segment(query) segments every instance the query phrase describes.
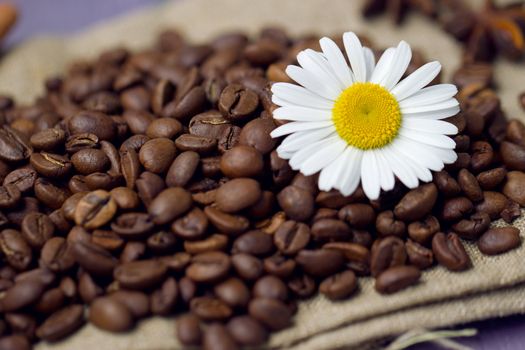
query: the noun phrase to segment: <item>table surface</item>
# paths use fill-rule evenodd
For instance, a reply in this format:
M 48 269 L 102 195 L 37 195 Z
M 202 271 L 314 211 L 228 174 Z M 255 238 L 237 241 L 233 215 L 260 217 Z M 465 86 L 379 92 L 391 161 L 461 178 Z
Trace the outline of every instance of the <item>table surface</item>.
M 20 13 L 19 20 L 15 27 L 5 40 L 4 49 L 12 46 L 32 36 L 39 34 L 49 34 L 62 35 L 81 30 L 96 23 L 128 11 L 161 3 L 165 0 L 40 0 L 12 0 L 11 2 L 18 6 Z M 490 320 L 464 325 L 458 328 L 477 328 L 479 332 L 477 336 L 466 339 L 461 339 L 460 342 L 477 350 L 514 350 L 525 349 L 525 316 L 513 316 Z M 412 346 L 411 350 L 436 350 L 442 348 L 429 344 Z

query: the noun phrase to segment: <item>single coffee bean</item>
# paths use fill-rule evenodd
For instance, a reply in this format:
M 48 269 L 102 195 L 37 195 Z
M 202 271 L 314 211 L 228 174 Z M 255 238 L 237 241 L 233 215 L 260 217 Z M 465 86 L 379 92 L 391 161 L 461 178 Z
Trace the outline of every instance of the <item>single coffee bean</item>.
M 215 295 L 225 303 L 232 308 L 241 308 L 246 307 L 250 299 L 250 292 L 248 288 L 240 279 L 232 277 L 218 284 L 214 287 L 214 291 Z
M 300 298 L 308 298 L 312 297 L 317 290 L 317 286 L 314 279 L 305 274 L 303 274 L 294 277 L 288 282 L 288 286 L 295 295 Z
M 348 261 L 347 265 L 350 269 L 359 274 L 365 275 L 370 272 L 370 252 L 368 248 L 362 245 L 357 243 L 343 242 L 331 242 L 323 245 L 323 249 L 332 249 L 337 250 L 343 253 L 345 257 Z
M 191 254 L 198 254 L 213 251 L 223 251 L 227 249 L 228 243 L 228 237 L 224 235 L 220 234 L 213 234 L 208 237 L 204 239 L 196 241 L 184 241 L 184 247 L 185 251 Z
M 507 172 L 504 168 L 495 168 L 493 169 L 487 170 L 480 173 L 476 177 L 480 186 L 484 190 L 491 190 L 495 188 L 506 178 Z
M 344 256 L 341 252 L 329 249 L 319 249 L 317 250 L 303 250 L 298 253 L 295 259 L 299 266 L 301 266 L 304 271 L 310 275 L 316 277 L 326 277 L 340 271 L 344 264 Z
M 270 136 L 270 134 L 276 126 L 272 119 L 257 118 L 247 123 L 244 127 L 243 127 L 239 137 L 239 144 L 242 145 L 250 146 L 258 150 L 262 154 L 264 155 L 271 152 L 275 147 L 277 141 Z
M 166 176 L 166 184 L 171 187 L 184 186 L 189 182 L 194 175 L 200 162 L 200 157 L 198 153 L 192 151 L 184 152 L 177 156 L 169 168 L 168 172 Z
M 18 188 L 20 192 L 25 192 L 33 188 L 35 182 L 38 176 L 37 172 L 33 169 L 29 167 L 21 168 L 12 171 L 6 175 L 3 182 L 3 186 L 13 185 Z
M 151 298 L 151 310 L 154 315 L 161 315 L 165 316 L 171 313 L 177 301 L 178 293 L 178 289 L 176 281 L 174 277 L 168 277 L 164 282 L 159 288 L 152 293 Z
M 8 209 L 16 206 L 20 201 L 22 195 L 20 189 L 16 185 L 12 184 L 8 184 L 0 187 L 0 208 L 4 209 Z
M 122 117 L 130 131 L 134 134 L 145 134 L 148 127 L 155 118 L 153 115 L 145 111 L 135 110 L 127 110 L 123 113 Z
M 394 213 L 397 218 L 407 221 L 413 221 L 418 220 L 429 214 L 437 200 L 438 192 L 437 186 L 432 183 L 423 185 L 407 193 L 396 206 L 394 210 Z
M 297 254 L 300 250 L 306 247 L 310 240 L 310 231 L 309 227 L 305 224 L 290 220 L 285 222 L 279 226 L 273 237 L 275 246 L 278 248 L 281 253 L 288 255 L 293 255 Z
M 244 253 L 257 256 L 264 256 L 268 255 L 272 253 L 274 249 L 272 236 L 263 232 L 259 230 L 253 230 L 243 234 L 235 239 L 233 243 L 232 252 L 235 253 Z
M 463 219 L 453 225 L 452 224 L 452 228 L 461 238 L 466 239 L 476 239 L 488 229 L 490 225 L 491 220 L 489 215 L 481 212 L 477 212 L 470 216 L 470 219 Z
M 433 254 L 431 250 L 416 242 L 409 239 L 405 242 L 405 247 L 409 262 L 420 269 L 425 269 L 429 267 L 433 264 Z
M 343 241 L 348 240 L 351 236 L 352 231 L 348 225 L 344 221 L 336 219 L 322 219 L 317 221 L 312 225 L 311 230 L 312 236 L 315 240 L 322 241 Z
M 150 205 L 154 198 L 166 188 L 166 185 L 164 181 L 160 176 L 156 174 L 151 172 L 146 171 L 141 173 L 139 178 L 136 181 L 137 192 L 139 197 L 146 206 Z
M 466 197 L 470 199 L 471 201 L 476 202 L 483 200 L 483 192 L 475 176 L 466 169 L 461 169 L 458 175 L 458 182 L 462 190 Z
M 501 142 L 500 151 L 502 158 L 504 163 L 508 169 L 513 170 L 525 171 L 525 146 L 518 145 L 507 141 Z
M 215 228 L 221 232 L 233 236 L 237 236 L 246 231 L 250 224 L 249 220 L 246 217 L 238 215 L 232 215 L 221 211 L 216 208 L 211 206 L 206 206 L 204 212 L 208 219 Z
M 256 280 L 263 272 L 263 264 L 261 260 L 249 254 L 240 253 L 232 255 L 231 260 L 233 267 L 238 275 L 245 280 L 250 280 L 248 281 Z
M 520 121 L 516 119 L 511 119 L 513 120 L 508 121 L 506 132 L 506 138 L 511 142 L 520 145 L 525 146 L 525 125 Z M 522 93 L 520 96 L 520 102 L 523 104 L 524 99 L 523 98 L 524 94 Z
M 224 278 L 230 270 L 231 264 L 230 257 L 222 252 L 215 251 L 215 252 L 202 253 L 193 257 L 192 262 L 186 270 L 186 275 L 195 282 L 210 283 L 216 282 Z
M 461 271 L 470 268 L 470 258 L 466 252 L 458 236 L 454 233 L 450 233 L 447 235 L 439 231 L 433 238 L 432 243 L 432 250 L 437 261 L 446 268 L 452 271 Z
M 371 256 L 370 267 L 372 276 L 376 277 L 388 268 L 396 266 L 404 265 L 406 260 L 406 253 L 403 241 L 397 237 L 393 236 L 389 236 L 378 240 L 376 240 L 371 250 Z
M 66 271 L 72 268 L 75 263 L 75 259 L 70 242 L 62 237 L 53 237 L 46 241 L 42 248 L 40 258 L 40 263 L 45 267 L 52 271 L 57 272 L 61 272 Z
M 24 239 L 21 233 L 12 229 L 6 229 L 0 232 L 0 249 L 2 252 L 4 257 L 9 265 L 15 269 L 22 271 L 28 268 L 32 260 L 32 252 L 30 247 Z
M 261 194 L 260 186 L 258 182 L 252 179 L 246 178 L 238 178 L 227 182 L 218 188 L 216 195 L 216 204 L 220 210 L 230 213 L 237 212 L 254 204 L 260 198 Z
M 158 261 L 154 260 L 141 260 L 139 261 L 127 262 L 116 267 L 113 273 L 115 280 L 117 280 L 122 287 L 130 289 L 146 289 L 155 286 L 163 280 L 166 274 L 167 270 L 166 266 Z
M 182 238 L 191 240 L 196 239 L 202 238 L 206 231 L 208 226 L 208 221 L 207 217 L 202 210 L 195 206 L 192 210 L 182 217 L 174 221 L 171 227 L 173 233 Z
M 170 139 L 164 138 L 156 138 L 148 141 L 140 148 L 139 157 L 140 162 L 144 167 L 145 169 L 154 173 L 163 173 L 167 171 L 172 162 L 175 157 L 176 151 L 175 144 Z
M 445 200 L 441 213 L 443 220 L 448 221 L 455 221 L 459 220 L 465 216 L 465 215 L 470 213 L 473 209 L 473 204 L 468 198 L 464 197 L 457 197 Z
M 270 165 L 272 172 L 272 178 L 275 185 L 279 187 L 282 187 L 286 185 L 290 182 L 294 175 L 294 173 L 289 164 L 288 161 L 283 159 L 279 157 L 277 152 L 275 150 L 270 153 Z
M 254 284 L 253 289 L 253 293 L 254 297 L 263 298 L 269 298 L 276 299 L 280 300 L 284 302 L 288 299 L 288 291 L 287 287 L 281 279 L 271 275 L 268 275 L 261 278 Z
M 231 122 L 225 119 L 219 111 L 215 110 L 211 110 L 206 112 L 198 114 L 191 119 L 189 123 L 189 130 L 190 134 L 203 137 L 207 137 L 215 139 L 219 139 L 222 133 L 231 126 Z
M 239 349 L 235 341 L 230 334 L 226 327 L 219 323 L 213 323 L 208 325 L 204 333 L 203 340 L 203 350 L 235 350 Z
M 183 128 L 181 123 L 175 119 L 169 118 L 157 118 L 152 121 L 148 126 L 146 130 L 146 135 L 152 139 L 157 138 L 165 138 L 172 139 L 176 136 L 181 132 Z
M 199 136 L 188 134 L 182 134 L 175 140 L 175 144 L 178 149 L 184 151 L 192 151 L 196 152 L 201 155 L 209 154 L 217 148 L 217 139 Z
M 140 203 L 138 196 L 136 192 L 126 187 L 116 187 L 109 192 L 111 196 L 115 201 L 119 209 L 127 210 L 128 209 L 134 209 L 138 207 Z
M 65 297 L 63 291 L 59 288 L 50 289 L 43 293 L 42 297 L 40 299 L 34 306 L 35 311 L 44 314 L 49 314 L 53 313 L 59 309 L 64 305 Z
M 265 272 L 269 274 L 274 275 L 282 279 L 286 279 L 290 277 L 295 270 L 297 265 L 296 261 L 283 256 L 278 253 L 264 259 L 263 261 L 263 265 Z
M 255 177 L 259 175 L 263 169 L 264 165 L 261 153 L 252 147 L 240 145 L 232 148 L 223 154 L 220 161 L 220 168 L 223 174 L 231 178 L 246 177 Z
M 365 228 L 375 222 L 376 215 L 373 209 L 370 205 L 359 203 L 349 204 L 345 206 L 339 210 L 338 215 L 339 219 L 344 220 L 353 227 L 358 228 Z
M 75 210 L 75 223 L 89 229 L 94 229 L 104 225 L 112 219 L 117 210 L 117 206 L 110 193 L 103 190 L 97 190 L 87 194 L 79 201 Z
M 96 135 L 101 140 L 106 140 L 111 141 L 115 136 L 117 131 L 116 129 L 116 125 L 109 116 L 99 112 L 91 111 L 82 111 L 68 119 L 68 128 L 71 134 L 90 133 Z
M 411 266 L 395 266 L 388 269 L 384 271 L 377 277 L 375 285 L 375 289 L 380 293 L 385 294 L 390 294 L 406 288 L 416 283 L 420 279 L 421 273 L 417 267 Z
M 154 223 L 160 225 L 168 223 L 172 221 L 186 212 L 192 207 L 193 201 L 189 192 L 179 187 L 172 187 L 160 192 L 151 203 L 148 208 L 148 212 L 152 218 Z
M 8 162 L 17 162 L 29 158 L 33 150 L 25 135 L 6 125 L 4 125 L 0 130 L 0 159 L 4 160 Z
M 45 286 L 42 282 L 37 279 L 29 279 L 29 278 L 22 281 L 18 281 L 10 288 L 6 290 L 4 295 L 0 302 L 0 306 L 3 312 L 11 312 L 16 311 L 37 302 L 38 300 L 44 292 Z
M 126 182 L 126 186 L 129 188 L 134 188 L 138 177 L 140 172 L 140 163 L 138 153 L 134 149 L 128 148 L 119 151 L 121 162 L 121 171 L 124 178 Z
M 276 299 L 262 298 L 255 298 L 250 303 L 248 308 L 250 316 L 251 316 L 273 331 L 277 331 L 285 328 L 289 326 L 291 321 L 291 311 L 284 303 Z
M 118 263 L 116 259 L 106 250 L 94 244 L 85 242 L 76 242 L 72 244 L 73 254 L 77 263 L 87 271 L 98 276 L 111 276 Z
M 319 287 L 319 291 L 328 298 L 332 300 L 339 300 L 344 299 L 354 292 L 357 287 L 357 281 L 354 271 L 348 270 L 334 275 L 329 277 L 322 281 Z
M 498 219 L 500 217 L 500 213 L 507 207 L 509 200 L 505 195 L 498 192 L 489 191 L 485 191 L 483 194 L 483 201 L 482 201 L 476 205 L 476 211 L 488 214 L 492 220 Z
M 65 144 L 65 148 L 67 152 L 71 154 L 83 149 L 88 149 L 95 148 L 99 143 L 99 139 L 97 135 L 90 133 L 78 133 L 70 136 Z
M 503 192 L 507 197 L 516 202 L 521 206 L 525 206 L 525 173 L 518 171 L 512 171 L 507 174 L 507 180 L 503 188 Z
M 218 104 L 219 109 L 226 119 L 236 121 L 242 119 L 254 112 L 258 106 L 259 102 L 259 99 L 256 93 L 250 90 L 246 89 L 240 84 L 230 84 L 221 93 Z
M 53 236 L 55 227 L 49 217 L 43 214 L 39 213 L 30 213 L 24 217 L 21 227 L 21 231 L 22 235 L 27 242 L 34 248 L 41 248 L 47 240 L 48 240 Z
M 429 215 L 421 221 L 417 221 L 409 224 L 408 227 L 408 234 L 411 239 L 421 244 L 426 244 L 431 241 L 431 239 L 435 233 L 437 233 L 440 229 L 440 224 L 437 218 L 433 216 Z
M 434 181 L 440 193 L 441 193 L 446 197 L 453 197 L 458 195 L 462 191 L 457 181 L 453 178 L 445 171 L 441 171 L 434 174 Z
M 53 178 L 58 177 L 64 177 L 70 172 L 72 168 L 72 164 L 68 157 L 66 156 L 44 152 L 39 153 L 33 153 L 30 158 L 30 163 L 35 170 L 41 175 L 47 177 Z
M 404 237 L 406 230 L 406 225 L 403 221 L 395 219 L 392 211 L 388 210 L 378 214 L 376 220 L 376 230 L 380 236 L 393 236 Z
M 225 303 L 219 299 L 205 296 L 206 297 L 198 297 L 191 300 L 190 305 L 190 310 L 197 316 L 201 319 L 205 321 L 218 321 L 228 319 L 232 314 L 232 309 Z
M 494 156 L 493 148 L 488 142 L 482 141 L 477 141 L 472 144 L 471 149 L 472 154 L 470 164 L 470 166 L 474 173 L 478 173 L 488 168 L 491 164 L 493 160 Z
M 222 131 L 218 139 L 218 143 L 217 147 L 219 152 L 223 154 L 227 151 L 238 145 L 241 132 L 241 128 L 234 125 L 230 125 Z
M 59 187 L 47 180 L 43 178 L 38 178 L 35 182 L 34 189 L 35 195 L 39 201 L 43 203 L 46 206 L 52 209 L 59 209 L 70 195 L 69 191 L 67 189 Z
M 142 237 L 146 235 L 153 229 L 154 225 L 152 219 L 149 214 L 144 213 L 130 212 L 131 213 L 120 214 L 111 224 L 111 229 L 115 232 L 122 237 L 127 238 L 138 238 Z
M 110 297 L 102 297 L 94 300 L 91 304 L 89 312 L 89 321 L 98 328 L 112 332 L 124 332 L 130 329 L 133 325 L 133 315 L 125 305 Z
M 228 330 L 231 335 L 237 343 L 243 346 L 255 346 L 262 345 L 266 341 L 268 337 L 268 333 L 264 327 L 256 320 L 253 317 L 246 315 L 234 317 L 230 320 L 227 325 Z
M 83 325 L 84 321 L 84 308 L 82 305 L 74 304 L 62 309 L 54 313 L 44 321 L 36 331 L 36 335 L 41 339 L 48 341 L 57 341 L 73 333 Z
M 280 206 L 285 212 L 290 219 L 298 221 L 304 221 L 308 219 L 313 215 L 314 209 L 314 199 L 311 193 L 297 186 L 287 186 L 278 194 L 277 199 Z
M 33 280 L 37 281 L 41 283 L 46 287 L 48 287 L 54 283 L 56 278 L 55 274 L 45 268 L 36 268 L 31 270 L 20 273 L 14 278 L 14 282 L 16 283 L 27 280 Z
M 188 313 L 177 318 L 176 323 L 176 332 L 178 340 L 184 345 L 189 346 L 196 346 L 201 344 L 202 338 L 202 333 L 200 325 L 200 319 L 196 316 L 194 314 Z
M 98 172 L 102 172 L 108 169 L 110 165 L 109 159 L 103 151 L 98 149 L 82 149 L 72 155 L 71 161 L 76 171 L 84 175 L 88 175 L 92 173 Z
M 479 249 L 483 254 L 490 255 L 495 255 L 499 254 L 504 253 L 519 246 L 521 244 L 520 233 L 519 229 L 515 227 L 500 227 L 496 228 L 492 228 L 485 232 L 480 238 L 477 243 Z

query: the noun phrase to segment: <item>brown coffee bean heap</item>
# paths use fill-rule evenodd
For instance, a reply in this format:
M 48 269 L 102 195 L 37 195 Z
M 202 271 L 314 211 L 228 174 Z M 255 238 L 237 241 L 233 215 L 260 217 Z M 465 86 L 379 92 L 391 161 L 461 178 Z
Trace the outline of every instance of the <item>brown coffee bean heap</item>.
M 0 349 L 27 349 L 37 340 L 54 341 L 67 337 L 87 321 L 111 333 L 129 331 L 137 321 L 150 315 L 184 314 L 177 322 L 176 335 L 184 345 L 202 345 L 207 349 L 232 349 L 264 343 L 270 333 L 290 326 L 298 300 L 320 293 L 332 300 L 344 300 L 358 293 L 359 277 L 373 276 L 378 293 L 393 293 L 417 283 L 423 270 L 439 264 L 452 271 L 464 270 L 472 265 L 462 240 L 476 240 L 482 254 L 502 254 L 520 244 L 518 230 L 489 228 L 492 221 L 501 218 L 511 223 L 525 204 L 525 126 L 517 121 L 506 122 L 496 93 L 490 89 L 491 69 L 484 66 L 465 66 L 455 74 L 463 113 L 449 119 L 461 131 L 455 138 L 459 160 L 434 175 L 434 182 L 409 190 L 400 184 L 373 202 L 366 199 L 361 188 L 346 198 L 336 191 L 324 192 L 318 189 L 316 176 L 305 176 L 294 171 L 275 151 L 280 141 L 268 135 L 276 126 L 269 87 L 273 81 L 290 81 L 283 70 L 303 48 L 318 48 L 317 38 L 290 39 L 282 30 L 267 28 L 252 42 L 241 33 L 220 36 L 208 44 L 191 45 L 173 30 L 161 34 L 156 48 L 133 54 L 122 48 L 103 53 L 96 61 L 74 63 L 64 77 L 47 80 L 46 93 L 31 106 L 19 106 L 7 97 L 1 97 L 0 162 L 0 245 L 2 264 L 0 271 Z M 425 61 L 420 55 L 413 55 L 412 71 Z

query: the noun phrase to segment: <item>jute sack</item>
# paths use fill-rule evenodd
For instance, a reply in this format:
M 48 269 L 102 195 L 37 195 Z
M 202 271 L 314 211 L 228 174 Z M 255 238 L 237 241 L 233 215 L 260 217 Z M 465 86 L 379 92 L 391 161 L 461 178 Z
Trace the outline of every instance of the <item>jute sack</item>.
M 43 79 L 50 75 L 63 72 L 68 62 L 76 58 L 90 58 L 106 48 L 121 45 L 134 49 L 144 48 L 153 44 L 156 34 L 166 27 L 177 27 L 193 41 L 204 41 L 222 32 L 241 29 L 253 34 L 265 24 L 274 24 L 287 28 L 292 35 L 311 33 L 329 35 L 351 30 L 366 34 L 379 46 L 392 46 L 402 39 L 424 52 L 429 58 L 438 60 L 443 64 L 445 81 L 460 62 L 461 52 L 458 44 L 427 19 L 412 15 L 402 28 L 395 28 L 388 18 L 365 22 L 358 13 L 363 1 L 349 0 L 333 0 L 329 2 L 321 0 L 258 0 L 193 0 L 172 2 L 130 14 L 96 26 L 84 32 L 63 38 L 37 38 L 23 44 L 8 53 L 0 63 L 0 92 L 13 94 L 20 102 L 28 103 L 41 93 Z M 460 273 L 452 273 L 438 267 L 425 272 L 419 285 L 388 297 L 377 294 L 370 279 L 361 279 L 358 293 L 350 300 L 334 303 L 321 296 L 300 303 L 294 326 L 274 335 L 269 342 L 269 348 L 326 349 L 355 347 L 361 348 L 373 341 L 404 332 L 417 327 L 445 327 L 474 320 L 525 312 L 525 269 L 521 266 L 525 260 L 525 245 L 509 253 L 495 257 L 487 257 L 480 254 L 475 245 L 466 244 L 474 268 Z M 172 319 L 153 318 L 140 323 L 134 331 L 123 335 L 108 334 L 88 325 L 73 336 L 57 344 L 40 343 L 36 349 L 94 349 L 101 350 L 176 349 L 180 347 L 174 336 L 174 323 Z M 515 77 L 525 76 L 525 67 L 507 62 L 497 62 L 496 77 L 503 106 L 509 117 L 525 119 L 517 103 L 517 94 L 522 87 Z M 521 218 L 513 224 L 525 233 L 525 219 Z

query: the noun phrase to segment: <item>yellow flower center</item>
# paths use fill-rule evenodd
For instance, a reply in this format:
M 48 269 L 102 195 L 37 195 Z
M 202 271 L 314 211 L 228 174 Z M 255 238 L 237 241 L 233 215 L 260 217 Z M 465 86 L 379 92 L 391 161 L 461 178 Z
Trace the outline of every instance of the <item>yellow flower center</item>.
M 364 83 L 356 83 L 345 89 L 337 99 L 332 110 L 332 117 L 336 130 L 340 137 L 350 145 L 363 150 L 379 148 L 383 147 L 391 142 L 397 136 L 401 123 L 401 114 L 398 102 L 395 98 L 389 91 L 377 84 L 368 82 Z

